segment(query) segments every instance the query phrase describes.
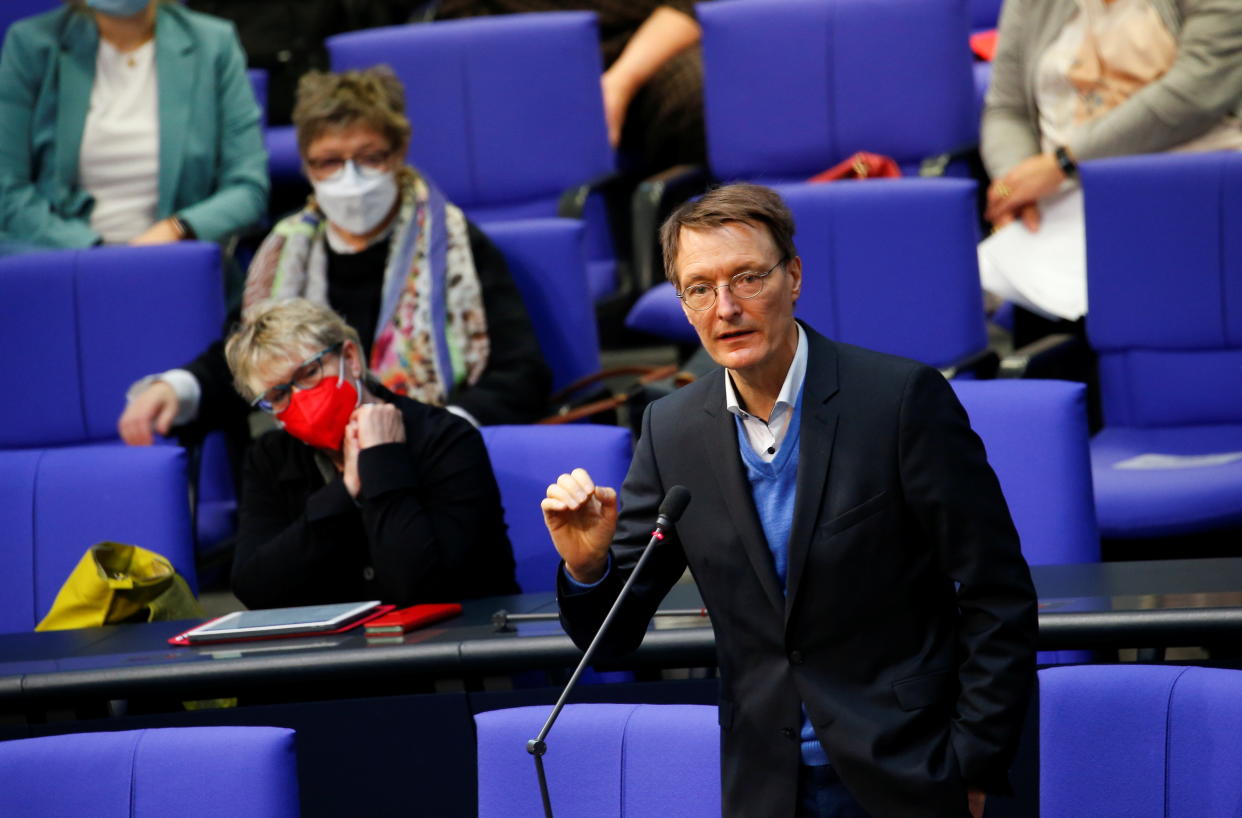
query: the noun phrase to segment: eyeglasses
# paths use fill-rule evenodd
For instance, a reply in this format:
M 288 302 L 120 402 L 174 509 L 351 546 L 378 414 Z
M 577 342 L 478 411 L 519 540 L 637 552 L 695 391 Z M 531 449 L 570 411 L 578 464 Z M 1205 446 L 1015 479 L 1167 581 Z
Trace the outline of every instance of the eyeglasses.
M 341 353 L 343 342 L 338 342 L 328 347 L 304 362 L 295 370 L 293 378 L 286 382 L 270 387 L 252 401 L 251 406 L 271 414 L 278 414 L 288 408 L 293 390 L 307 390 L 315 387 L 321 382 L 323 375 L 323 358 L 328 355 Z
M 715 303 L 717 290 L 727 286 L 733 298 L 744 299 L 751 299 L 759 295 L 763 290 L 766 278 L 779 266 L 786 261 L 788 256 L 784 256 L 764 273 L 745 271 L 732 276 L 726 284 L 714 285 L 703 283 L 692 284 L 684 288 L 677 296 L 690 309 L 698 311 L 709 309 Z
M 332 178 L 342 172 L 347 162 L 353 162 L 359 174 L 364 176 L 377 174 L 386 171 L 388 163 L 395 151 L 391 149 L 380 151 L 371 151 L 351 157 L 306 158 L 306 164 L 316 178 L 325 181 Z

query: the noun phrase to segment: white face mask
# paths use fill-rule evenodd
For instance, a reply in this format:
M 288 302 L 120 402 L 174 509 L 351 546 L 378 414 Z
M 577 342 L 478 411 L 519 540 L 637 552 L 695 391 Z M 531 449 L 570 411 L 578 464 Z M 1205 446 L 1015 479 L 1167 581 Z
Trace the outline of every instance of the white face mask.
M 332 224 L 348 232 L 357 235 L 365 234 L 377 228 L 391 210 L 397 199 L 398 191 L 394 172 L 367 170 L 361 173 L 353 160 L 349 160 L 339 172 L 329 179 L 312 182 L 317 203 Z

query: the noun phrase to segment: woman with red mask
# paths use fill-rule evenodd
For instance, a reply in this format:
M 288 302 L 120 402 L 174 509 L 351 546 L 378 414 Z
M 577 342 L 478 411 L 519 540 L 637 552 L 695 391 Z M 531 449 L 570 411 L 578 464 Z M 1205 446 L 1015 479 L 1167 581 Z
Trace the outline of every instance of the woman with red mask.
M 505 530 L 497 485 L 480 434 L 469 422 L 445 410 L 392 393 L 369 376 L 357 332 L 330 309 L 300 298 L 256 304 L 226 344 L 226 356 L 238 390 L 255 408 L 273 414 L 280 428 L 259 438 L 251 448 L 245 464 L 237 545 L 232 574 L 232 591 L 250 609 L 376 599 L 403 605 L 518 592 L 512 554 Z

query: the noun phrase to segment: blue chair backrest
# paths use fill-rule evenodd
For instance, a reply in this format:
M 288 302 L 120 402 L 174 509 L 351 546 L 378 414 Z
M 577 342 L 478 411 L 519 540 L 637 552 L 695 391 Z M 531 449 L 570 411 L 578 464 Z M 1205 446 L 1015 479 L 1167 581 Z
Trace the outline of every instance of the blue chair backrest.
M 559 475 L 580 467 L 589 472 L 597 484 L 619 489 L 629 468 L 632 452 L 631 433 L 622 427 L 582 424 L 540 426 L 488 426 L 481 429 L 499 487 L 515 559 L 517 579 L 524 592 L 549 591 L 555 588 L 555 570 L 559 560 L 543 521 L 540 505 L 548 487 Z
M 1087 328 L 1091 345 L 1099 354 L 1099 373 L 1105 425 L 1148 427 L 1242 422 L 1242 249 L 1242 154 L 1232 152 L 1129 157 L 1084 163 L 1082 172 L 1086 213 L 1089 320 Z
M 634 818 L 675 814 L 681 818 L 714 818 L 721 814 L 719 755 L 719 732 L 716 707 L 701 705 L 608 704 L 570 704 L 564 708 L 548 741 L 549 750 L 544 760 L 550 796 L 558 815 L 607 816 Z M 543 815 L 531 757 L 525 750 L 526 741 L 538 733 L 551 708 L 538 705 L 479 713 L 475 715 L 478 743 L 478 818 L 535 818 Z
M 9 27 L 18 20 L 58 8 L 62 5 L 58 0 L 5 0 L 0 6 L 0 42 L 1 44 Z
M 489 215 L 475 210 L 480 206 L 538 205 L 508 217 L 553 216 L 557 197 L 564 191 L 613 170 L 613 157 L 607 142 L 599 80 L 602 68 L 595 14 L 587 12 L 545 12 L 372 29 L 329 37 L 327 44 L 333 70 L 360 69 L 379 64 L 390 65 L 405 85 L 407 111 L 414 128 L 408 159 L 434 179 L 449 199 L 483 222 Z
M 4 570 L 0 575 L 0 632 L 29 631 L 47 614 L 59 590 L 90 545 L 106 540 L 143 546 L 168 558 L 193 589 L 197 587 L 189 511 L 185 451 L 174 446 L 126 447 L 118 443 L 47 449 L 0 450 L 0 530 L 5 531 Z
M 91 816 L 95 818 L 156 818 L 173 815 L 183 818 L 207 818 L 226 815 L 236 818 L 296 818 L 299 812 L 294 731 L 279 727 L 175 727 L 171 728 L 66 734 L 0 742 L 0 813 L 10 816 Z
M 580 221 L 568 219 L 534 219 L 491 223 L 480 226 L 502 253 L 523 299 L 544 356 L 553 373 L 552 388 L 556 390 L 600 369 L 600 351 L 594 304 L 588 291 L 583 243 L 584 228 Z
M 1198 667 L 1109 665 L 1046 669 L 1039 672 L 1040 817 L 1063 818 L 1091 815 L 1123 815 L 1129 818 L 1198 818 L 1202 816 L 1238 816 L 1242 807 L 1242 741 L 1242 671 Z
M 116 422 L 124 407 L 127 387 L 143 376 L 185 363 L 218 337 L 224 318 L 219 249 L 215 244 L 194 242 L 156 247 L 122 247 L 33 253 L 0 259 L 0 348 L 9 350 L 7 399 L 0 405 L 0 448 L 48 446 L 117 439 Z
M 1021 540 L 1022 552 L 1032 565 L 1090 563 L 1100 560 L 1100 544 L 1095 515 L 1086 413 L 1086 390 L 1084 384 L 1062 381 L 996 380 L 988 381 L 953 381 L 953 386 L 987 452 L 988 461 L 996 473 Z
M 960 0 L 767 0 L 761 3 L 705 3 L 696 8 L 703 32 L 706 131 L 710 166 L 716 178 L 785 181 L 804 179 L 861 150 L 892 156 L 907 173 L 915 172 L 922 158 L 978 142 L 966 5 Z
M 974 183 L 966 180 L 933 180 L 895 180 L 783 185 L 776 188 L 792 210 L 797 227 L 796 243 L 803 262 L 802 292 L 796 314 L 821 332 L 837 340 L 919 360 L 943 368 L 985 348 L 987 341 L 977 264 Z

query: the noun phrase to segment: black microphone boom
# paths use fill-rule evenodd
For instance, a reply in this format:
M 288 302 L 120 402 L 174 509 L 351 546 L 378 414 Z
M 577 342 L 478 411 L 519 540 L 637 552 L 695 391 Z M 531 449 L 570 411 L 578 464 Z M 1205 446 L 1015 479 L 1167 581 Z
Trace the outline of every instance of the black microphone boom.
M 526 749 L 534 758 L 545 818 L 553 818 L 550 800 L 542 758 L 547 749 L 546 738 L 564 706 L 566 700 L 608 629 L 627 593 L 650 555 L 653 546 L 664 538 L 664 531 L 679 520 L 685 511 L 691 499 L 690 491 L 681 485 L 675 485 L 668 490 L 658 510 L 655 530 L 622 588 L 555 704 L 552 711 L 537 737 L 527 742 Z

